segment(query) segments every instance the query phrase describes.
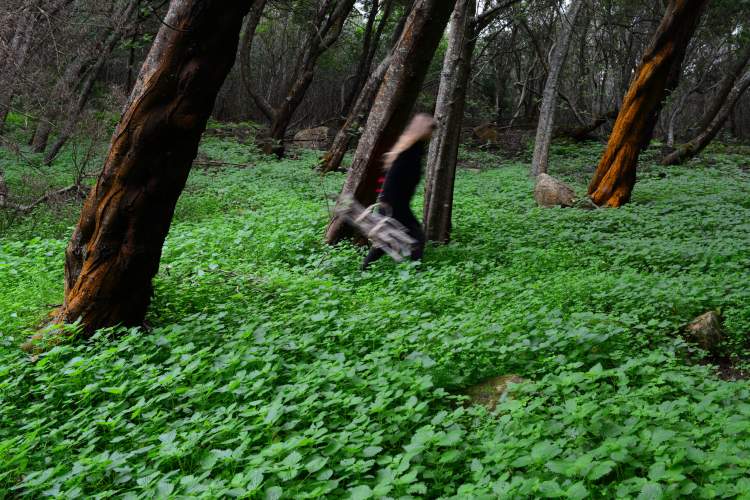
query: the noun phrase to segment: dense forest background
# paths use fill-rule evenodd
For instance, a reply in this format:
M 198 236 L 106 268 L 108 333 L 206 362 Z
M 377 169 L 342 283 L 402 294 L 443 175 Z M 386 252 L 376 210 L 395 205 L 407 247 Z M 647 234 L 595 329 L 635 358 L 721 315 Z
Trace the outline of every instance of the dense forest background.
M 45 151 L 48 162 L 68 137 L 87 137 L 115 124 L 166 10 L 166 4 L 139 0 L 91 2 L 76 0 L 41 3 L 11 0 L 1 6 L 0 49 L 3 55 L 0 123 L 9 118 L 28 122 L 30 137 L 19 137 L 24 142 L 35 140 L 34 151 Z M 367 76 L 385 56 L 409 2 L 394 0 L 355 2 L 339 33 L 321 52 L 311 69 L 300 62 L 320 26 L 308 21 L 316 16 L 316 2 L 269 0 L 252 40 L 242 39 L 251 50 L 242 54 L 220 91 L 213 116 L 218 121 L 253 122 L 269 131 L 274 121 L 267 108 L 278 109 L 308 69 L 314 76 L 288 120 L 284 136 L 290 140 L 296 130 L 322 125 L 341 126 Z M 467 129 L 487 123 L 510 129 L 535 128 L 549 64 L 548 59 L 560 27 L 565 2 L 535 0 L 511 3 L 477 35 L 463 125 Z M 663 9 L 659 2 L 605 0 L 584 4 L 578 15 L 567 58 L 560 75 L 557 124 L 561 127 L 586 126 L 606 116 L 607 120 L 594 133 L 605 138 L 641 56 L 661 18 Z M 747 3 L 715 0 L 710 6 L 687 50 L 679 85 L 669 94 L 656 127 L 656 136 L 669 146 L 692 138 L 722 79 L 747 54 Z M 417 108 L 425 112 L 434 109 L 447 40 L 441 42 L 421 91 Z M 745 94 L 731 112 L 725 131 L 729 139 L 750 139 L 750 98 Z

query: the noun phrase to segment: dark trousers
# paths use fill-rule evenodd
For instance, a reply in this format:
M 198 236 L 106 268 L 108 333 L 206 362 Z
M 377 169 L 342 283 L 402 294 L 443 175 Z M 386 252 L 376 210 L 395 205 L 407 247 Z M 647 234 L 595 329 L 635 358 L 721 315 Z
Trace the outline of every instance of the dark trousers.
M 421 225 L 408 206 L 398 208 L 394 207 L 390 216 L 398 221 L 407 229 L 407 233 L 418 242 L 414 244 L 410 257 L 412 260 L 421 260 L 425 244 L 425 236 Z M 370 264 L 383 256 L 385 252 L 379 248 L 372 247 L 362 263 L 362 270 L 366 269 Z M 381 215 L 384 212 L 380 211 Z

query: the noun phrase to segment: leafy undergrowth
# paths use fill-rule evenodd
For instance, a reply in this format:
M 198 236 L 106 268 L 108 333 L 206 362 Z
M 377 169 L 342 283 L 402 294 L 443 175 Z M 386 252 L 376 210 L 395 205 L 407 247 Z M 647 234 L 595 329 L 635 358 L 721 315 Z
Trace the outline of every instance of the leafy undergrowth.
M 103 497 L 234 496 L 251 498 L 490 497 L 750 497 L 750 384 L 718 380 L 712 367 L 696 364 L 702 354 L 679 338 L 680 327 L 704 310 L 720 309 L 726 319 L 725 356 L 743 356 L 750 325 L 749 253 L 750 231 L 750 179 L 738 166 L 744 157 L 719 151 L 688 167 L 665 169 L 645 163 L 633 203 L 622 209 L 587 211 L 535 208 L 525 165 L 506 163 L 484 154 L 486 170 L 458 172 L 454 240 L 450 246 L 428 248 L 424 263 L 379 262 L 368 273 L 357 271 L 364 250 L 345 244 L 333 249 L 320 242 L 327 218 L 326 194 L 336 192 L 344 177 L 339 173 L 321 180 L 311 170 L 315 156 L 279 163 L 262 160 L 247 169 L 194 171 L 165 247 L 149 320 L 153 330 L 104 331 L 90 341 L 57 346 L 32 364 L 16 345 L 60 298 L 65 237 L 58 228 L 74 223 L 73 218 L 13 227 L 0 244 L 0 490 L 11 496 Z M 514 373 L 526 379 L 493 411 L 462 405 L 462 389 L 488 377 Z M 601 146 L 562 146 L 555 149 L 553 171 L 582 189 Z M 203 153 L 245 162 L 235 146 L 214 139 Z

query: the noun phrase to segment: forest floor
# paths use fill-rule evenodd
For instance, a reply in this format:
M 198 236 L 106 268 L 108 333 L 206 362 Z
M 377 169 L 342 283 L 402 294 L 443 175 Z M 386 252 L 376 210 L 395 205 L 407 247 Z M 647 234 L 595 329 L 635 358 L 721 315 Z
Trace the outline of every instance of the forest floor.
M 342 173 L 321 178 L 312 170 L 317 154 L 306 152 L 278 163 L 231 139 L 213 136 L 203 141 L 203 157 L 248 167 L 196 168 L 192 173 L 165 246 L 148 322 L 151 330 L 104 331 L 91 340 L 59 344 L 34 362 L 17 347 L 62 297 L 64 251 L 80 202 L 41 207 L 26 217 L 0 221 L 0 496 L 106 497 L 128 493 L 130 498 L 188 496 L 265 498 L 476 497 L 750 497 L 750 382 L 722 379 L 703 353 L 678 335 L 696 315 L 716 308 L 725 317 L 725 340 L 713 358 L 732 362 L 736 370 L 744 370 L 750 326 L 750 181 L 748 151 L 715 145 L 702 159 L 680 168 L 656 167 L 656 149 L 644 156 L 632 204 L 617 210 L 540 209 L 535 206 L 526 164 L 486 153 L 463 151 L 457 186 L 453 243 L 427 249 L 424 262 L 398 264 L 384 259 L 364 273 L 358 269 L 364 250 L 345 243 L 333 249 L 321 242 L 331 202 L 344 178 Z M 551 172 L 583 192 L 602 145 L 555 145 Z M 487 378 L 512 374 L 522 378 L 492 411 L 465 403 L 467 388 Z M 21 190 L 29 168 L 0 148 L 10 189 Z M 60 187 L 70 183 L 71 156 L 65 156 L 46 172 Z

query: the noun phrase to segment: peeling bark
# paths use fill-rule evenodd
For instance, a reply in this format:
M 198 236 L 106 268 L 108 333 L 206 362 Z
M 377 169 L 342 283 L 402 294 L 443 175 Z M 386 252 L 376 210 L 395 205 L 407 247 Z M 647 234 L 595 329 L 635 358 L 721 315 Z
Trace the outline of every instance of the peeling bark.
M 81 216 L 66 251 L 64 304 L 55 314 L 55 322 L 73 322 L 80 319 L 84 334 L 88 335 L 100 328 L 121 324 L 126 326 L 141 325 L 152 295 L 152 279 L 158 269 L 163 243 L 169 229 L 176 203 L 185 183 L 217 94 L 234 61 L 243 17 L 250 8 L 250 1 L 226 2 L 215 0 L 172 0 L 168 13 L 141 71 L 123 115 L 115 131 L 103 169 L 82 210 Z
M 376 198 L 377 179 L 382 173 L 383 156 L 394 144 L 407 123 L 425 77 L 426 72 L 445 29 L 456 0 L 416 0 L 406 22 L 400 39 L 394 49 L 391 63 L 378 92 L 375 103 L 368 118 L 364 134 L 360 140 L 353 162 L 341 193 L 351 195 L 364 206 L 372 204 Z M 351 229 L 344 225 L 342 219 L 334 217 L 327 230 L 326 239 L 331 245 L 352 234 Z
M 667 89 L 676 85 L 687 45 L 695 30 L 708 0 L 670 0 L 666 11 L 625 97 L 606 149 L 589 186 L 588 194 L 597 206 L 619 207 L 629 201 L 636 179 L 636 166 L 641 151 L 650 142 L 661 105 Z

